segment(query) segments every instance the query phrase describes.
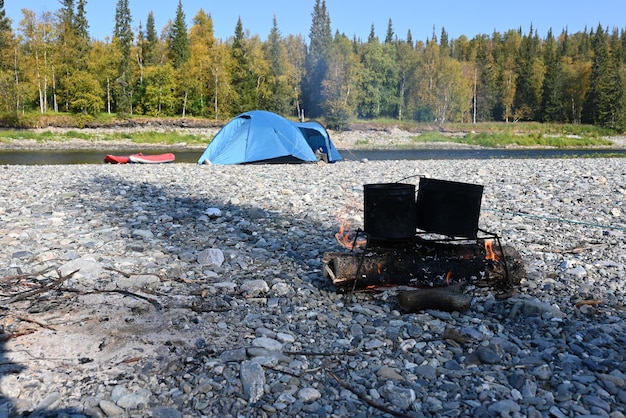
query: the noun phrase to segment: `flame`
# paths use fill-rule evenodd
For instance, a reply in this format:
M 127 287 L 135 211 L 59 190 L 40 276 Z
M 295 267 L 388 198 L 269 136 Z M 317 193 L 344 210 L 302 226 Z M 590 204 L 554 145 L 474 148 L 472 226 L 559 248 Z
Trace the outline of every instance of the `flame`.
M 377 271 L 378 275 L 381 275 L 382 273 L 382 265 L 383 264 L 379 263 L 377 265 Z
M 336 234 L 335 232 L 335 237 L 338 243 L 342 246 L 350 250 L 365 248 L 367 241 L 364 237 L 356 237 L 356 232 L 352 231 L 348 232 L 347 223 L 341 223 L 339 230 Z
M 452 270 L 451 272 L 451 270 L 447 272 L 445 280 L 446 281 L 446 285 L 450 285 L 451 281 Z
M 493 240 L 485 240 L 484 245 L 486 254 L 484 259 L 496 262 L 500 259 L 494 251 L 493 246 Z

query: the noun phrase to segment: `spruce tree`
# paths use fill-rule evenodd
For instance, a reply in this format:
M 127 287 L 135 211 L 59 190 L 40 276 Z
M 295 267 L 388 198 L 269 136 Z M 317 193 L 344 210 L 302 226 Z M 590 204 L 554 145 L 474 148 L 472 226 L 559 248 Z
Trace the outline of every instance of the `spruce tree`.
M 12 42 L 13 38 L 13 34 L 11 26 L 11 21 L 6 15 L 4 4 L 4 0 L 0 0 L 0 51 L 5 52 L 10 51 L 10 46 Z M 5 53 L 1 53 L 0 56 L 0 70 L 4 69 L 5 67 L 10 65 L 10 59 L 5 59 L 4 57 Z
M 116 7 L 114 32 L 113 34 L 113 38 L 117 43 L 121 53 L 122 59 L 120 66 L 120 72 L 125 72 L 129 69 L 130 59 L 130 51 L 133 40 L 133 35 L 131 27 L 132 18 L 129 6 L 129 0 L 118 0 Z
M 540 108 L 540 98 L 541 78 L 537 72 L 536 61 L 538 59 L 539 45 L 538 38 L 531 25 L 529 33 L 522 37 L 521 47 L 516 60 L 516 88 L 514 102 L 514 106 L 516 117 L 525 120 L 538 120 L 538 116 Z
M 544 48 L 544 64 L 546 71 L 543 86 L 543 90 L 541 111 L 542 121 L 547 122 L 565 122 L 565 109 L 563 99 L 563 83 L 561 73 L 560 57 L 558 53 L 555 39 L 550 28 L 547 36 Z
M 133 33 L 131 27 L 132 18 L 129 6 L 129 0 L 118 0 L 116 7 L 113 41 L 120 54 L 120 59 L 118 67 L 118 76 L 115 82 L 117 87 L 116 92 L 116 96 L 117 112 L 123 115 L 132 113 L 132 88 L 131 65 L 131 48 L 133 40 Z
M 322 83 L 326 76 L 332 41 L 330 18 L 327 11 L 325 0 L 316 0 L 312 17 L 312 22 L 309 35 L 310 42 L 308 52 L 305 59 L 305 72 L 302 89 L 303 95 L 304 109 L 309 117 L 319 117 L 322 113 L 322 103 L 324 99 L 321 94 L 322 90 Z
M 591 83 L 591 87 L 587 95 L 583 111 L 583 123 L 598 124 L 606 126 L 609 120 L 610 109 L 612 105 L 611 90 L 611 74 L 612 70 L 611 65 L 611 59 L 607 35 L 600 24 L 592 38 L 593 60 L 592 64 Z
M 392 20 L 390 19 L 389 18 L 388 25 L 385 39 L 385 43 L 387 44 L 391 44 L 394 40 L 394 34 Z
M 75 21 L 74 28 L 75 26 L 76 33 L 79 38 L 88 42 L 90 38 L 89 33 L 89 26 L 88 21 L 86 15 L 86 8 L 87 0 L 79 0 L 76 8 Z
M 610 93 L 610 97 L 613 105 L 607 111 L 607 121 L 604 125 L 616 130 L 621 131 L 626 127 L 626 66 L 624 60 L 626 54 L 623 48 L 623 44 L 620 38 L 619 31 L 615 28 L 609 38 L 609 45 L 611 56 Z
M 265 54 L 270 64 L 271 81 L 271 88 L 272 92 L 271 97 L 266 98 L 267 104 L 267 109 L 274 112 L 285 115 L 290 113 L 292 94 L 289 87 L 286 68 L 287 63 L 286 51 L 278 25 L 276 16 L 273 17 L 273 25 L 269 35 L 265 46 L 266 52 Z
M 148 15 L 146 22 L 146 27 L 144 43 L 142 43 L 142 53 L 145 65 L 156 65 L 159 61 L 157 52 L 158 44 L 158 36 L 155 27 L 155 21 L 153 12 L 151 11 Z
M 476 55 L 477 77 L 476 96 L 474 99 L 476 121 L 491 121 L 497 119 L 496 112 L 498 101 L 499 92 L 498 87 L 498 72 L 491 40 L 484 36 L 480 36 L 476 39 L 478 46 Z
M 190 47 L 186 24 L 185 21 L 185 16 L 183 11 L 182 0 L 179 0 L 175 18 L 170 36 L 170 55 L 175 69 L 179 68 L 190 59 Z
M 250 67 L 249 56 L 247 52 L 247 44 L 242 22 L 240 17 L 236 23 L 235 34 L 231 49 L 231 54 L 234 62 L 234 66 L 232 80 L 232 87 L 234 92 L 232 105 L 233 111 L 237 114 L 242 113 L 257 108 L 256 85 L 254 74 Z
M 76 12 L 74 16 L 73 27 L 76 38 L 76 51 L 77 67 L 83 70 L 86 70 L 88 65 L 87 61 L 91 45 L 89 31 L 89 24 L 86 15 L 86 8 L 87 0 L 78 0 L 78 3 L 76 7 Z
M 449 37 L 447 31 L 443 27 L 441 31 L 440 42 L 440 52 L 444 55 L 449 55 L 450 51 Z
M 371 25 L 370 31 L 367 42 L 368 44 L 372 44 L 374 43 L 378 44 L 379 41 L 377 36 L 376 35 L 375 31 L 375 27 L 373 23 Z

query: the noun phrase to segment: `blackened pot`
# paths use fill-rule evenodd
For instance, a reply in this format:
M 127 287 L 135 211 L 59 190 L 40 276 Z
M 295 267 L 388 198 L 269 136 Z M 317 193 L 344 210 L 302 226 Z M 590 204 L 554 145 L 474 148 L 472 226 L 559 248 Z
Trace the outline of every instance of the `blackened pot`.
M 364 185 L 364 231 L 372 238 L 385 240 L 404 239 L 414 237 L 416 233 L 416 186 L 412 184 L 396 183 L 378 183 Z
M 452 237 L 460 237 L 476 239 L 477 235 L 483 189 L 481 185 L 434 179 L 424 178 L 420 179 L 417 197 L 417 228 L 427 232 L 441 234 Z

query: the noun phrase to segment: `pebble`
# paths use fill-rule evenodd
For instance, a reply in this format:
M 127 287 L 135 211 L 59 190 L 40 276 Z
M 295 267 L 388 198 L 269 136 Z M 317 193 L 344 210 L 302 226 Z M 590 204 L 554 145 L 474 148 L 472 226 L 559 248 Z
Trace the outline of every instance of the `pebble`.
M 1 166 L 3 198 L 0 202 L 0 273 L 2 290 L 0 323 L 3 339 L 1 416 L 148 416 L 168 418 L 187 416 L 327 416 L 391 416 L 439 417 L 506 416 L 517 417 L 626 416 L 625 310 L 626 296 L 626 165 L 617 158 L 545 160 L 358 161 L 316 165 L 197 166 L 193 164 L 135 165 Z M 345 251 L 334 239 L 341 223 L 363 227 L 363 184 L 414 180 L 425 172 L 431 177 L 484 185 L 480 227 L 496 234 L 521 253 L 528 273 L 511 297 L 497 298 L 494 289 L 473 288 L 474 300 L 468 312 L 403 312 L 393 297 L 373 292 L 339 293 L 323 277 L 321 259 L 326 252 Z M 53 281 L 61 276 L 71 276 L 53 290 L 14 301 L 12 297 Z

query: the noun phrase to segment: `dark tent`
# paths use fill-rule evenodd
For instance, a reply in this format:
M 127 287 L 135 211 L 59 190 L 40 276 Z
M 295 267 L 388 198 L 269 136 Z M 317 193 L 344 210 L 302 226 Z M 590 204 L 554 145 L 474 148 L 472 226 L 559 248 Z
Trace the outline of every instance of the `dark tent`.
M 293 122 L 281 116 L 271 112 L 259 110 L 254 110 L 240 115 L 232 119 L 217 133 L 200 158 L 198 163 L 227 164 L 255 163 L 260 162 L 317 162 L 321 157 L 331 163 L 343 159 L 332 142 L 325 128 L 317 122 Z

